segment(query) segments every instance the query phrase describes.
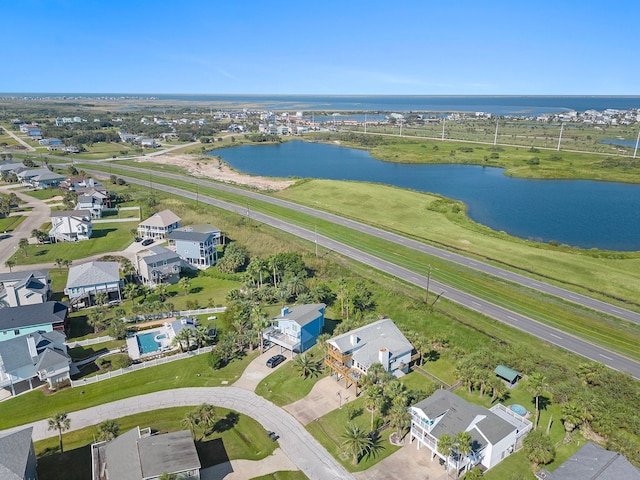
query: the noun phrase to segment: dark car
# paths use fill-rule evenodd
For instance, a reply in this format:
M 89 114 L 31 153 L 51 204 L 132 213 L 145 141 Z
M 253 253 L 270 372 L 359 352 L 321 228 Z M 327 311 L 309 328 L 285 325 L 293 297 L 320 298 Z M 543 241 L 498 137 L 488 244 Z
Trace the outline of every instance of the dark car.
M 148 238 L 144 240 L 143 240 L 141 244 L 143 246 L 147 246 L 153 243 L 155 241 L 152 239 Z
M 137 242 L 141 242 L 143 239 L 140 237 L 135 237 L 134 241 Z
M 286 360 L 285 356 L 280 354 L 273 356 L 267 360 L 266 365 L 266 366 L 270 368 L 274 368 Z

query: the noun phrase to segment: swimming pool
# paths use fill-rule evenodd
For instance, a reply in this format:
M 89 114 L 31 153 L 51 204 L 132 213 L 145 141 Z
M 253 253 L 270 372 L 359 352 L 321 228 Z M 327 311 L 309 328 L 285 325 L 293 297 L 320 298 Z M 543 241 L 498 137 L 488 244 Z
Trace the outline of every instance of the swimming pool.
M 146 333 L 136 335 L 140 353 L 143 354 L 155 352 L 159 350 L 161 346 L 160 343 L 156 342 L 155 338 L 157 334 L 157 331 L 154 332 Z
M 527 410 L 524 406 L 517 404 L 513 404 L 509 406 L 510 410 L 511 410 L 519 415 L 524 416 L 527 414 Z

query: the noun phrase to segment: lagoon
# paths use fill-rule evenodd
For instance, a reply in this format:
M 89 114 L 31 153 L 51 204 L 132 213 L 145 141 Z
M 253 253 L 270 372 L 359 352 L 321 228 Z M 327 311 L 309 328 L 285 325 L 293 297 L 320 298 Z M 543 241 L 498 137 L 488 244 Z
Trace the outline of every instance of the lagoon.
M 468 207 L 468 215 L 476 222 L 521 238 L 544 242 L 552 240 L 577 247 L 625 251 L 640 251 L 640 185 L 577 180 L 537 180 L 505 177 L 503 169 L 466 165 L 430 165 L 389 163 L 375 159 L 366 151 L 325 144 L 290 141 L 282 144 L 232 147 L 213 151 L 211 155 L 219 156 L 235 169 L 250 174 L 275 177 L 292 177 L 375 182 L 425 192 L 430 192 L 463 201 Z M 381 198 L 380 201 L 389 202 L 393 198 Z

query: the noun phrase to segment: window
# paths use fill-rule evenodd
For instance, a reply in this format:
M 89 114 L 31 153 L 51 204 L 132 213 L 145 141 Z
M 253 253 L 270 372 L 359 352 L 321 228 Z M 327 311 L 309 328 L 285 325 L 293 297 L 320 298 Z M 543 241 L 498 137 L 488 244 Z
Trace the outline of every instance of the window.
M 14 335 L 18 335 L 20 334 L 20 330 L 19 329 L 15 329 L 14 331 Z

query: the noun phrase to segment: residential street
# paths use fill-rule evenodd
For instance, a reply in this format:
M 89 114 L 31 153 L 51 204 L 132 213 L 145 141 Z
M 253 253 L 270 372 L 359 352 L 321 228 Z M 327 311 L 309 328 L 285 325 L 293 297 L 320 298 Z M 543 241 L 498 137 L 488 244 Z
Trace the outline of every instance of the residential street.
M 89 426 L 96 425 L 105 420 L 163 408 L 182 406 L 195 406 L 205 403 L 232 409 L 256 419 L 266 430 L 275 431 L 281 437 L 278 441 L 283 452 L 312 480 L 345 479 L 355 478 L 349 473 L 310 435 L 298 421 L 282 409 L 252 392 L 232 386 L 227 387 L 190 388 L 167 390 L 125 399 L 74 412 L 69 413 L 71 431 Z M 48 430 L 48 420 L 44 420 L 12 429 L 14 431 L 33 426 L 33 441 L 58 435 L 55 430 Z

